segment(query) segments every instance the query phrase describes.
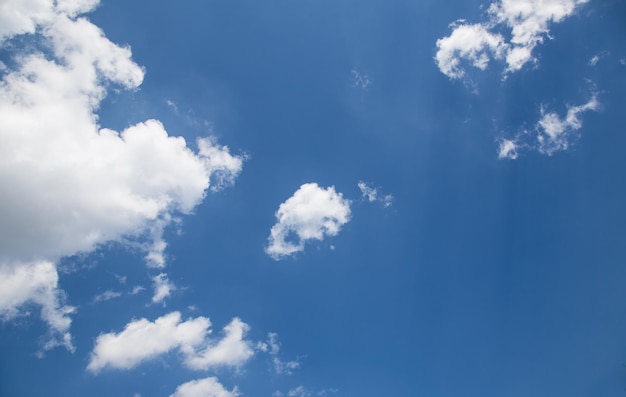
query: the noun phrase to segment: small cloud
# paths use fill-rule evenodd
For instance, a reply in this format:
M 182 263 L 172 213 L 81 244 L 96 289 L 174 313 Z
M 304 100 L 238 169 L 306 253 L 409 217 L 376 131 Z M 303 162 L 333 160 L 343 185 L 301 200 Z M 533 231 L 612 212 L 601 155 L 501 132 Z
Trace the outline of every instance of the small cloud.
M 127 278 L 126 276 L 123 276 L 116 274 L 114 276 L 118 282 L 118 283 L 122 285 L 126 284 Z
M 176 290 L 176 288 L 174 284 L 170 282 L 170 281 L 165 273 L 161 273 L 156 276 L 152 278 L 153 282 L 154 290 L 154 294 L 152 298 L 152 303 L 159 303 L 164 301 L 164 299 L 170 296 L 172 292 Z
M 295 388 L 288 391 L 288 397 L 308 397 L 312 396 L 312 392 L 309 391 L 302 386 L 299 386 Z
M 294 370 L 300 367 L 300 362 L 296 360 L 286 361 L 282 361 L 279 356 L 280 348 L 280 342 L 276 333 L 269 333 L 268 336 L 267 342 L 260 342 L 256 345 L 258 350 L 269 354 L 271 358 L 272 368 L 273 372 L 277 375 L 291 375 Z
M 145 290 L 145 288 L 141 286 L 134 286 L 130 293 L 130 295 L 135 295 Z
M 393 202 L 393 197 L 391 194 L 383 195 L 379 194 L 378 189 L 370 186 L 366 183 L 362 181 L 358 181 L 358 186 L 361 191 L 363 199 L 369 202 L 379 202 L 386 208 L 391 206 Z
M 208 377 L 208 378 L 193 380 L 185 383 L 177 387 L 176 391 L 168 397 L 236 397 L 241 395 L 236 387 L 231 391 L 228 391 L 219 381 L 216 377 Z
M 308 183 L 302 185 L 292 196 L 280 205 L 276 214 L 277 222 L 272 228 L 268 239 L 269 243 L 264 251 L 274 259 L 278 260 L 304 250 L 306 242 L 312 240 L 320 241 L 329 236 L 334 236 L 338 234 L 342 226 L 350 220 L 350 200 L 344 199 L 342 194 L 336 192 L 334 187 L 322 188 L 315 183 Z
M 165 102 L 169 108 L 170 107 L 175 113 L 178 113 L 178 106 L 172 101 L 168 99 Z
M 106 301 L 117 298 L 123 295 L 121 292 L 114 291 L 110 290 L 108 290 L 96 296 L 93 298 L 94 303 Z
M 595 56 L 591 58 L 588 62 L 588 65 L 591 66 L 596 66 L 600 59 L 600 57 L 599 55 L 595 55 Z
M 355 69 L 351 69 L 351 83 L 352 87 L 363 89 L 367 89 L 372 83 L 372 81 L 368 75 L 362 73 Z
M 499 146 L 498 153 L 498 158 L 501 159 L 513 159 L 511 160 L 517 159 L 518 155 L 517 148 L 518 150 L 517 144 L 514 140 L 506 139 L 502 139 Z

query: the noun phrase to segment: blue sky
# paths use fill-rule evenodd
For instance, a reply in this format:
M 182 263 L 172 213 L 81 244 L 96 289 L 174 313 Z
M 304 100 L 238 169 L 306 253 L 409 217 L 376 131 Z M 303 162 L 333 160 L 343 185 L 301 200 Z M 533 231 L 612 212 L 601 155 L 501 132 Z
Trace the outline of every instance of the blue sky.
M 622 396 L 626 385 L 626 210 L 623 110 L 626 105 L 626 4 L 617 0 L 371 1 L 247 1 L 125 2 L 117 0 L 6 0 L 0 14 L 0 396 L 72 395 L 145 397 L 478 396 Z

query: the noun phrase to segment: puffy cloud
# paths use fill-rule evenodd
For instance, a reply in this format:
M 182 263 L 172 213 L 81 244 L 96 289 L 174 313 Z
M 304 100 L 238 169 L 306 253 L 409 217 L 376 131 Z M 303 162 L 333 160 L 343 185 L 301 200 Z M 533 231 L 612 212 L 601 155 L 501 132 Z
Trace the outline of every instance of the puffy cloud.
M 236 317 L 231 323 L 224 327 L 224 336 L 218 343 L 207 342 L 205 348 L 186 355 L 185 363 L 189 368 L 197 370 L 204 370 L 214 367 L 225 366 L 240 367 L 254 355 L 254 351 L 250 342 L 244 339 L 245 335 L 249 331 L 249 326 Z
M 131 369 L 142 363 L 177 349 L 183 356 L 183 361 L 190 369 L 203 370 L 214 367 L 227 366 L 239 367 L 249 359 L 254 353 L 248 341 L 244 340 L 245 332 L 249 329 L 247 325 L 237 318 L 233 319 L 224 329 L 224 337 L 218 341 L 209 339 L 211 323 L 209 319 L 203 316 L 182 321 L 180 312 L 173 312 L 158 318 L 153 322 L 144 318 L 128 323 L 122 332 L 117 333 L 113 332 L 99 335 L 96 341 L 87 369 L 92 372 L 98 372 L 107 367 L 117 369 Z
M 304 250 L 305 243 L 309 240 L 322 240 L 327 236 L 336 236 L 343 225 L 349 221 L 350 215 L 350 201 L 343 198 L 342 194 L 336 192 L 334 186 L 323 189 L 315 183 L 308 183 L 302 185 L 292 196 L 280 205 L 276 213 L 277 223 L 271 228 L 268 245 L 265 250 L 268 255 L 277 260 Z
M 171 394 L 170 397 L 236 397 L 240 395 L 236 388 L 231 391 L 226 390 L 221 383 L 219 383 L 218 379 L 214 377 L 207 377 L 209 378 L 199 379 L 187 382 L 177 387 L 175 393 Z
M 575 12 L 578 7 L 590 0 L 500 0 L 491 4 L 488 9 L 488 22 L 476 24 L 467 24 L 463 21 L 451 25 L 453 29 L 450 35 L 437 41 L 437 51 L 435 59 L 441 72 L 454 79 L 462 78 L 466 75 L 461 61 L 467 61 L 473 66 L 482 70 L 486 69 L 490 59 L 505 60 L 507 73 L 518 71 L 527 63 L 537 61 L 532 54 L 535 47 L 543 42 L 545 37 L 549 37 L 549 24 L 558 23 Z M 504 28 L 510 29 L 510 39 L 508 43 L 500 34 L 493 32 Z
M 6 48 L 14 57 L 14 67 L 4 67 L 0 83 L 0 179 L 0 260 L 0 283 L 4 284 L 18 275 L 42 272 L 29 277 L 32 283 L 19 298 L 5 301 L 4 312 L 13 312 L 28 302 L 39 303 L 45 311 L 58 310 L 56 314 L 43 316 L 62 343 L 68 346 L 66 332 L 69 325 L 68 311 L 58 300 L 56 263 L 61 257 L 92 251 L 108 241 L 151 240 L 146 246 L 147 261 L 155 267 L 163 267 L 165 243 L 161 234 L 176 212 L 189 213 L 202 201 L 208 188 L 219 189 L 232 183 L 241 170 L 243 158 L 231 155 L 227 147 L 218 145 L 212 138 L 197 139 L 198 152 L 193 152 L 182 137 L 170 137 L 159 120 L 150 120 L 131 126 L 120 132 L 100 127 L 96 110 L 111 85 L 133 90 L 142 83 L 144 70 L 132 60 L 130 49 L 111 42 L 98 27 L 79 15 L 96 7 L 98 0 L 6 0 L 0 6 L 0 42 L 24 33 L 40 35 L 43 40 L 34 40 L 23 51 L 15 43 Z M 62 317 L 67 327 L 51 323 Z M 43 296 L 41 290 L 51 290 Z
M 386 208 L 391 206 L 393 201 L 393 196 L 390 194 L 384 195 L 380 195 L 377 188 L 373 188 L 363 181 L 359 181 L 358 186 L 361 191 L 363 199 L 367 200 L 369 202 L 379 202 Z
M 439 67 L 441 72 L 452 78 L 461 78 L 465 76 L 465 72 L 461 64 L 461 59 L 466 59 L 474 66 L 482 70 L 487 68 L 491 55 L 498 59 L 502 59 L 508 47 L 502 36 L 498 34 L 491 33 L 486 26 L 479 24 L 462 24 L 453 24 L 453 30 L 450 36 L 437 40 L 436 44 L 438 49 L 435 58 Z

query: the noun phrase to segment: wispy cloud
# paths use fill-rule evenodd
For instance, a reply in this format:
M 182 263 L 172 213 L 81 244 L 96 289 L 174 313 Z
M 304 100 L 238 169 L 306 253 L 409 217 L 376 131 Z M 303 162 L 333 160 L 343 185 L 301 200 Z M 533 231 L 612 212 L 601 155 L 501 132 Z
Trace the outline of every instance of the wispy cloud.
M 363 181 L 359 181 L 358 186 L 362 194 L 363 199 L 369 202 L 378 202 L 382 204 L 386 208 L 391 206 L 393 202 L 393 195 L 389 194 L 384 195 L 380 194 L 378 188 L 374 188 Z
M 295 369 L 300 368 L 300 362 L 297 360 L 284 361 L 279 357 L 280 349 L 280 343 L 278 338 L 278 334 L 269 332 L 267 342 L 261 342 L 257 344 L 257 349 L 270 355 L 272 366 L 272 371 L 278 375 L 291 375 Z
M 589 111 L 596 111 L 600 108 L 600 104 L 595 93 L 586 103 L 576 106 L 568 106 L 567 111 L 564 117 L 559 116 L 556 112 L 548 111 L 547 105 L 540 108 L 541 116 L 539 120 L 531 131 L 524 131 L 518 134 L 513 139 L 501 139 L 498 150 L 498 157 L 502 159 L 517 159 L 521 150 L 536 150 L 543 154 L 550 155 L 558 151 L 563 151 L 569 149 L 571 145 L 579 136 L 578 131 L 583 127 L 582 114 Z
M 306 242 L 312 240 L 323 240 L 326 236 L 336 236 L 343 225 L 350 220 L 350 201 L 343 198 L 342 194 L 336 192 L 334 187 L 322 188 L 315 183 L 308 183 L 302 185 L 292 196 L 280 205 L 276 213 L 277 223 L 271 228 L 270 235 L 268 239 L 269 243 L 265 250 L 267 254 L 276 260 L 278 260 L 304 250 Z
M 352 69 L 351 72 L 351 79 L 350 79 L 352 87 L 363 89 L 368 89 L 372 82 L 371 78 L 367 74 L 363 73 L 356 69 Z

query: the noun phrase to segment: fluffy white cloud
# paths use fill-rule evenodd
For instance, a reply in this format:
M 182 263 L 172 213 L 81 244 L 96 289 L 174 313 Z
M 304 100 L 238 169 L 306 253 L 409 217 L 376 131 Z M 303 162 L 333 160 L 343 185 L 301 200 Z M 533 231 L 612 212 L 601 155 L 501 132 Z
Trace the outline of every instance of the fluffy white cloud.
M 441 72 L 454 79 L 465 77 L 465 72 L 461 61 L 466 61 L 470 64 L 482 70 L 486 68 L 491 57 L 498 60 L 504 59 L 507 65 L 506 72 L 514 72 L 519 70 L 528 63 L 537 61 L 532 54 L 535 47 L 549 37 L 549 24 L 558 23 L 575 12 L 578 7 L 590 0 L 500 0 L 491 4 L 488 9 L 488 21 L 477 24 L 466 24 L 463 20 L 452 25 L 453 30 L 450 35 L 437 41 L 437 52 L 435 58 Z M 500 34 L 493 32 L 504 28 L 510 30 L 510 39 L 508 43 Z
M 98 27 L 78 15 L 97 7 L 98 0 L 8 0 L 0 3 L 0 43 L 18 34 L 35 34 L 43 37 L 22 51 L 13 44 L 6 48 L 13 54 L 16 67 L 4 69 L 0 84 L 0 217 L 3 221 L 0 227 L 0 283 L 6 283 L 15 275 L 42 271 L 42 276 L 34 275 L 31 280 L 46 280 L 45 285 L 53 290 L 45 296 L 56 301 L 44 304 L 40 288 L 30 288 L 3 310 L 13 312 L 27 302 L 39 303 L 45 310 L 58 310 L 55 316 L 44 315 L 52 329 L 59 332 L 60 341 L 66 340 L 66 328 L 51 323 L 53 318 L 62 318 L 69 325 L 68 311 L 59 303 L 54 263 L 62 257 L 92 250 L 109 241 L 125 241 L 135 238 L 153 240 L 147 246 L 148 262 L 157 268 L 164 265 L 162 230 L 176 212 L 189 213 L 204 197 L 208 188 L 218 189 L 232 183 L 242 168 L 243 158 L 231 155 L 228 149 L 208 137 L 197 140 L 198 152 L 194 153 L 183 138 L 169 136 L 160 121 L 150 119 L 119 132 L 100 127 L 96 112 L 110 85 L 133 90 L 141 84 L 145 72 L 131 58 L 131 50 L 111 42 Z
M 183 361 L 188 368 L 199 370 L 203 370 L 214 367 L 227 366 L 238 367 L 244 364 L 254 353 L 250 342 L 244 339 L 248 326 L 236 317 L 233 321 L 224 328 L 224 336 L 220 341 L 215 341 L 209 338 L 211 324 L 209 319 L 204 316 L 182 321 L 180 312 L 173 312 L 158 318 L 153 323 L 145 318 L 128 323 L 121 333 L 111 332 L 98 336 L 87 369 L 92 372 L 97 372 L 107 367 L 117 369 L 130 369 L 144 362 L 177 349 L 183 356 Z
M 268 255 L 277 260 L 304 250 L 305 243 L 309 240 L 322 240 L 327 236 L 334 236 L 340 231 L 341 227 L 349 221 L 350 215 L 350 201 L 343 198 L 342 194 L 336 192 L 334 187 L 322 188 L 315 183 L 308 183 L 302 185 L 292 196 L 280 205 L 276 214 L 277 222 L 271 229 L 268 245 L 265 250 Z
M 468 61 L 474 66 L 482 70 L 486 69 L 492 56 L 498 59 L 503 58 L 505 53 L 508 48 L 502 36 L 498 34 L 491 33 L 486 26 L 479 24 L 453 24 L 453 30 L 450 36 L 437 40 L 437 44 L 438 50 L 435 57 L 441 72 L 452 78 L 461 78 L 466 75 L 461 63 L 462 58 Z
M 254 355 L 254 351 L 250 342 L 244 339 L 245 335 L 249 331 L 249 326 L 236 317 L 224 329 L 224 337 L 217 343 L 207 341 L 204 348 L 187 355 L 185 363 L 189 368 L 197 370 L 204 370 L 214 367 L 225 366 L 240 367 Z
M 209 377 L 207 378 L 194 380 L 183 384 L 177 387 L 175 393 L 171 394 L 170 397 L 236 397 L 240 395 L 236 388 L 231 391 L 226 390 L 216 377 Z
M 391 194 L 383 195 L 379 194 L 378 189 L 370 186 L 366 183 L 362 181 L 358 181 L 358 186 L 361 191 L 363 198 L 369 202 L 379 202 L 386 208 L 391 206 L 393 201 L 393 197 Z

